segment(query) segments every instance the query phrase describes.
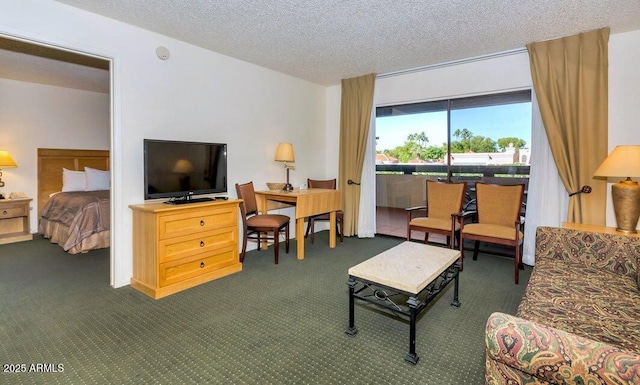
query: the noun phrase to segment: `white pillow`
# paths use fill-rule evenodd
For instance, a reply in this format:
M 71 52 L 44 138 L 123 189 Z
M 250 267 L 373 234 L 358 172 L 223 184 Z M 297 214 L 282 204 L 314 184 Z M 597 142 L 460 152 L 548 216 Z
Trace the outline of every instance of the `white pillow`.
M 86 186 L 85 191 L 106 190 L 110 190 L 110 172 L 91 168 L 89 167 L 85 167 L 86 179 Z
M 86 185 L 86 175 L 84 171 L 77 171 L 69 170 L 63 167 L 63 183 L 62 190 L 63 192 L 80 191 L 85 191 Z

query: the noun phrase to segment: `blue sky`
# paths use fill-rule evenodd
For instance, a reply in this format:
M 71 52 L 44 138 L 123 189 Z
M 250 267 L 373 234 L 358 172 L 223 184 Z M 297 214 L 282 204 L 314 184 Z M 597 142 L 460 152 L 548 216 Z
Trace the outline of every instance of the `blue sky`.
M 531 143 L 531 102 L 506 105 L 465 109 L 452 111 L 451 117 L 452 133 L 457 129 L 466 128 L 474 134 L 488 137 L 494 140 L 504 137 L 515 137 L 525 140 L 529 148 Z M 447 141 L 446 122 L 446 111 L 429 113 L 384 117 L 376 119 L 377 150 L 391 149 L 404 144 L 409 134 L 418 133 L 424 131 L 429 139 L 429 145 L 440 145 Z

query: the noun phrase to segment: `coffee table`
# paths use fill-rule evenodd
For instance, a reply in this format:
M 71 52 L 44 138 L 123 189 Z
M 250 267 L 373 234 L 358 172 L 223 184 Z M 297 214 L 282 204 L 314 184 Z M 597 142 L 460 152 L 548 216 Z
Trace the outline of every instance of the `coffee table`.
M 389 310 L 400 317 L 407 316 L 410 324 L 409 353 L 405 356 L 405 360 L 415 365 L 420 360 L 415 350 L 416 340 L 416 318 L 420 313 L 450 282 L 454 280 L 454 296 L 451 306 L 460 307 L 458 296 L 459 286 L 459 266 L 460 251 L 412 242 L 402 243 L 348 269 L 349 278 L 347 283 L 349 287 L 349 326 L 345 333 L 353 337 L 358 331 L 354 323 L 354 303 L 356 298 L 381 308 Z

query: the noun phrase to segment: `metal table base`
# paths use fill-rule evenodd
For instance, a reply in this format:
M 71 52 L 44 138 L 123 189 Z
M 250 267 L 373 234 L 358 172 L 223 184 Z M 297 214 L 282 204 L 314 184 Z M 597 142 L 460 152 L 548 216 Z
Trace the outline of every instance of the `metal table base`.
M 355 326 L 354 314 L 356 298 L 380 308 L 389 310 L 400 317 L 407 316 L 410 326 L 409 351 L 404 360 L 415 365 L 420 360 L 416 352 L 416 320 L 418 315 L 452 281 L 454 281 L 454 297 L 451 305 L 457 308 L 461 305 L 459 301 L 459 261 L 457 260 L 417 294 L 403 291 L 355 276 L 350 275 L 347 283 L 349 287 L 349 326 L 345 333 L 353 337 L 359 331 Z M 408 296 L 405 305 L 399 302 Z

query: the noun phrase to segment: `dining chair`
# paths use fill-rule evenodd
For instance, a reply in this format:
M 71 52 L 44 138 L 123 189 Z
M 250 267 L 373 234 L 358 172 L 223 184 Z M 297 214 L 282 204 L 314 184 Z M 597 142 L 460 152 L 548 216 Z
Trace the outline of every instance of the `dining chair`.
M 461 217 L 456 214 L 461 213 L 467 185 L 466 182 L 455 182 L 457 183 L 428 180 L 426 182 L 427 206 L 422 206 L 412 207 L 405 209 L 407 214 L 407 241 L 411 241 L 411 231 L 425 232 L 424 243 L 428 243 L 429 239 L 429 234 L 440 234 L 447 236 L 447 245 L 455 249 L 455 241 L 458 237 L 459 232 L 461 225 Z
M 489 184 L 478 182 L 476 186 L 476 211 L 466 212 L 460 215 L 463 219 L 461 221 L 460 241 L 459 245 L 462 257 L 464 258 L 464 239 L 475 240 L 473 260 L 477 260 L 479 248 L 479 242 L 491 243 L 513 247 L 515 256 L 515 269 L 514 274 L 515 284 L 519 284 L 519 271 L 522 267 L 521 256 L 521 248 L 523 239 L 521 211 L 524 191 L 524 184 L 510 185 L 503 185 Z M 474 223 L 465 223 L 464 217 L 474 216 Z
M 330 213 L 326 213 L 309 217 L 305 237 L 306 239 L 311 233 L 311 243 L 314 244 L 314 226 L 316 221 L 330 221 Z M 336 179 L 324 180 L 319 180 L 307 179 L 307 188 L 336 189 L 337 183 Z M 342 228 L 343 220 L 343 211 L 339 209 L 336 213 L 336 230 L 340 237 L 340 242 L 342 243 L 344 239 Z
M 290 219 L 287 215 L 259 213 L 253 183 L 248 183 L 235 185 L 238 198 L 242 200 L 240 207 L 243 226 L 243 244 L 240 259 L 241 264 L 244 260 L 248 239 L 255 240 L 258 242 L 258 250 L 260 250 L 262 242 L 272 240 L 274 247 L 274 258 L 275 264 L 278 264 L 279 252 L 279 242 L 280 234 L 284 232 L 285 242 L 285 251 L 289 254 L 289 229 Z

